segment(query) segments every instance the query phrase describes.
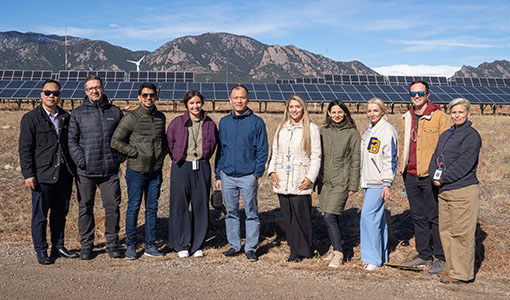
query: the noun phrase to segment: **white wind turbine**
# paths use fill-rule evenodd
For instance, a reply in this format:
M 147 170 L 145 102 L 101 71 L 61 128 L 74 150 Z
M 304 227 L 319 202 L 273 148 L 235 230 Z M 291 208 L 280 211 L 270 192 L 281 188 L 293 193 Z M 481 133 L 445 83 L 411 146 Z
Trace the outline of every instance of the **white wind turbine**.
M 141 61 L 144 59 L 145 55 L 141 58 L 141 59 L 137 61 L 128 60 L 126 61 L 132 63 L 136 65 L 136 71 L 139 72 Z

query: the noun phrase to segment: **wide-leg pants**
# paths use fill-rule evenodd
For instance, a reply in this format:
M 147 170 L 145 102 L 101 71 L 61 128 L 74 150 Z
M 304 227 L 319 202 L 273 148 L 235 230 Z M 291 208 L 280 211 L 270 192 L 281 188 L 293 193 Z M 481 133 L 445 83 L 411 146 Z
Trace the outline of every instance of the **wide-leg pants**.
M 312 256 L 312 229 L 311 206 L 312 198 L 311 200 L 311 195 L 290 195 L 278 194 L 280 205 L 280 209 L 284 219 L 286 237 L 292 253 L 308 258 Z
M 439 230 L 446 260 L 445 264 L 442 271 L 453 278 L 466 281 L 472 280 L 474 276 L 475 248 L 475 238 L 477 219 L 479 215 L 480 207 L 480 192 L 479 185 L 475 184 L 466 187 L 452 190 L 443 191 L 439 193 Z
M 169 229 L 169 247 L 178 251 L 188 250 L 193 253 L 201 249 L 205 240 L 208 228 L 208 220 L 209 216 L 208 201 L 210 195 L 211 181 L 211 170 L 209 161 L 203 160 L 199 160 L 199 170 L 192 170 L 192 162 L 185 161 L 181 164 L 172 163 L 170 182 L 170 206 Z
M 384 212 L 384 200 L 381 196 L 382 192 L 382 188 L 364 188 L 364 198 L 360 222 L 360 232 L 361 256 L 363 262 L 379 266 L 388 260 L 388 232 L 386 220 Z

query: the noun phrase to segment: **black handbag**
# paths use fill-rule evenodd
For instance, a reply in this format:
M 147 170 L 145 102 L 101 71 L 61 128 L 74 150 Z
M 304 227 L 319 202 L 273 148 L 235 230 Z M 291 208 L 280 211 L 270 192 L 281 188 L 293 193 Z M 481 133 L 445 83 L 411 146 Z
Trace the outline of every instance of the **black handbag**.
M 211 196 L 211 205 L 214 209 L 219 210 L 220 210 L 225 214 L 226 214 L 226 210 L 224 205 L 223 203 L 223 199 L 221 190 L 214 190 L 214 191 Z

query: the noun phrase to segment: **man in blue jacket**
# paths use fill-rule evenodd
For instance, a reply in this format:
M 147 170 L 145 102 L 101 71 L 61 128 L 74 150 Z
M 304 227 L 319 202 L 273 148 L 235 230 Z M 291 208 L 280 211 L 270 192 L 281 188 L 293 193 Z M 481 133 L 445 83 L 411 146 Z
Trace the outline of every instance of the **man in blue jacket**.
M 76 180 L 78 195 L 79 215 L 78 224 L 82 247 L 79 259 L 88 260 L 93 258 L 93 248 L 95 224 L 94 219 L 94 201 L 97 187 L 99 187 L 105 211 L 105 228 L 106 250 L 110 257 L 119 259 L 122 255 L 119 245 L 118 235 L 119 229 L 121 195 L 118 172 L 123 157 L 110 147 L 112 136 L 123 115 L 121 110 L 117 106 L 110 104 L 104 92 L 102 79 L 96 76 L 90 76 L 85 79 L 85 97 L 82 104 L 72 112 L 69 127 L 69 148 L 71 156 L 77 167 L 78 176 Z
M 248 107 L 249 100 L 247 87 L 239 85 L 231 88 L 230 101 L 233 109 L 231 113 L 221 119 L 219 125 L 219 144 L 216 156 L 216 167 L 215 171 L 216 181 L 216 189 L 221 190 L 225 201 L 227 212 L 225 220 L 228 241 L 231 248 L 222 254 L 229 257 L 239 254 L 241 250 L 239 204 L 239 195 L 243 198 L 246 216 L 245 226 L 246 230 L 246 241 L 244 249 L 247 259 L 251 261 L 257 261 L 256 249 L 258 244 L 260 223 L 258 213 L 257 195 L 258 185 L 258 179 L 263 175 L 268 154 L 267 134 L 264 121 L 253 113 Z

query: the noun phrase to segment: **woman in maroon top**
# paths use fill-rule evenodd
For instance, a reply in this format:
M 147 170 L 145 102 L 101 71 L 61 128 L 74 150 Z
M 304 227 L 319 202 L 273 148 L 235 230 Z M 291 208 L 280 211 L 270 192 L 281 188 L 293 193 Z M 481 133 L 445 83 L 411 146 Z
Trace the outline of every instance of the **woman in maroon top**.
M 202 248 L 208 228 L 208 200 L 210 195 L 211 179 L 211 169 L 209 161 L 216 148 L 218 138 L 218 131 L 215 123 L 202 109 L 205 98 L 198 90 L 191 90 L 186 93 L 183 100 L 187 110 L 184 114 L 173 119 L 167 130 L 167 137 L 172 163 L 170 181 L 170 205 L 169 228 L 169 247 L 178 251 L 178 256 L 182 258 L 187 257 L 192 253 L 194 257 L 200 257 L 204 255 Z M 189 208 L 191 204 L 191 212 Z

